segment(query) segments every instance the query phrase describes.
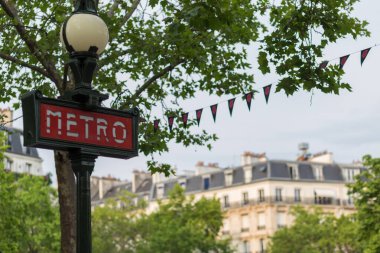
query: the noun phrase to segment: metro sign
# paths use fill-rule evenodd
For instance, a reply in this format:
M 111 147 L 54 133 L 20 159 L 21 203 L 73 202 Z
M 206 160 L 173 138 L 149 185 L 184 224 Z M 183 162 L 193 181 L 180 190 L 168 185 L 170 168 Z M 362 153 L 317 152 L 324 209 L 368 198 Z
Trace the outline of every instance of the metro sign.
M 29 146 L 58 150 L 68 150 L 80 148 L 100 156 L 104 156 L 122 158 L 130 158 L 137 155 L 138 110 L 124 111 L 120 111 L 101 107 L 87 108 L 80 104 L 75 102 L 56 99 L 44 98 L 40 92 L 31 92 L 22 97 L 22 103 L 24 123 L 24 145 Z

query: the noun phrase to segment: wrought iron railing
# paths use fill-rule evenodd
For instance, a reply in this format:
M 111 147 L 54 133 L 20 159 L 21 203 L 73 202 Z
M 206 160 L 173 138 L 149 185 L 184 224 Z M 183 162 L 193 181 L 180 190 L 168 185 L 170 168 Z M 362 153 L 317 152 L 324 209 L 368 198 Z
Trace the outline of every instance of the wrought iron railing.
M 319 196 L 312 198 L 306 198 L 296 199 L 293 197 L 283 197 L 279 198 L 278 196 L 267 196 L 262 199 L 256 198 L 258 199 L 251 199 L 243 201 L 237 202 L 229 202 L 222 205 L 224 209 L 236 208 L 240 207 L 256 205 L 270 204 L 285 205 L 296 205 L 298 204 L 307 205 L 335 206 L 353 207 L 353 203 L 347 199 L 342 200 L 338 198 L 326 197 L 319 197 Z

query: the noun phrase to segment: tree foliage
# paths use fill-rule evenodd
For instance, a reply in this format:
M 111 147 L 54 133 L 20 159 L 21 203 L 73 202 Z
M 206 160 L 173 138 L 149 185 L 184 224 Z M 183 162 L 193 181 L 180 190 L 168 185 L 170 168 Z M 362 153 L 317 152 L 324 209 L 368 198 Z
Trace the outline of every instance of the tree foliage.
M 3 253 L 50 253 L 59 252 L 60 247 L 59 240 L 60 235 L 58 207 L 56 203 L 57 197 L 56 191 L 49 186 L 47 181 L 42 177 L 38 177 L 26 175 L 19 175 L 4 171 L 3 162 L 1 159 L 0 164 L 0 251 Z
M 123 109 L 138 106 L 145 121 L 139 125 L 139 151 L 152 158 L 147 165 L 151 172 L 174 173 L 167 164 L 160 165 L 154 159 L 154 155 L 168 151 L 168 143 L 175 142 L 187 147 L 191 145 L 203 145 L 209 148 L 217 136 L 205 131 L 195 131 L 196 121 L 191 119 L 186 129 L 179 121 L 172 132 L 165 126 L 155 133 L 152 121 L 155 117 L 180 116 L 182 112 L 181 102 L 186 99 L 194 99 L 199 92 L 210 95 L 235 95 L 254 90 L 253 68 L 259 68 L 263 73 L 276 72 L 281 77 L 276 89 L 292 94 L 300 88 L 309 91 L 315 88 L 327 93 L 338 93 L 340 89 L 350 89 L 350 85 L 340 82 L 344 71 L 330 65 L 325 71 L 318 68 L 325 47 L 341 38 L 368 35 L 365 22 L 352 16 L 353 6 L 361 0 L 285 0 L 279 1 L 255 0 L 105 0 L 100 2 L 99 14 L 106 22 L 110 32 L 110 42 L 107 50 L 101 56 L 94 85 L 99 91 L 110 93 L 112 108 Z M 74 88 L 72 79 L 66 85 L 63 81 L 63 66 L 69 57 L 59 42 L 59 32 L 61 26 L 72 10 L 73 3 L 79 0 L 52 0 L 48 1 L 32 0 L 0 0 L 0 102 L 8 102 L 33 89 L 40 89 L 46 96 L 54 97 Z M 63 253 L 74 252 L 75 232 L 75 215 L 72 206 L 74 202 L 74 179 L 67 154 L 56 151 L 55 155 L 61 211 Z M 260 50 L 257 62 L 248 57 L 248 51 L 252 49 L 252 45 L 258 45 Z M 20 107 L 17 99 L 14 107 Z
M 380 226 L 379 222 L 380 218 L 380 162 L 380 158 L 373 158 L 367 155 L 363 158 L 364 164 L 368 169 L 363 170 L 361 174 L 357 176 L 354 184 L 350 185 L 351 191 L 355 198 L 355 205 L 357 209 L 357 217 L 359 224 L 359 238 L 365 246 L 365 253 L 373 253 L 380 252 Z
M 112 106 L 120 109 L 137 106 L 141 109 L 143 118 L 148 120 L 140 125 L 140 151 L 146 155 L 168 151 L 167 143 L 171 140 L 188 146 L 210 144 L 216 137 L 205 132 L 190 134 L 191 126 L 197 125 L 192 120 L 189 128 L 180 127 L 171 132 L 166 128 L 154 134 L 152 120 L 159 110 L 164 110 L 166 115 L 181 115 L 181 100 L 195 98 L 197 92 L 220 95 L 230 94 L 235 95 L 253 90 L 254 78 L 252 72 L 253 66 L 258 66 L 263 73 L 274 71 L 281 76 L 276 91 L 283 90 L 289 95 L 301 88 L 309 91 L 314 88 L 327 92 L 338 93 L 341 88 L 349 89 L 349 85 L 339 81 L 343 73 L 336 65 L 323 70 L 318 68 L 325 47 L 343 37 L 368 35 L 365 22 L 351 16 L 354 4 L 360 0 L 285 0 L 276 5 L 267 0 L 214 0 L 200 1 L 178 0 L 138 0 L 116 1 L 100 1 L 99 12 L 107 24 L 110 32 L 110 45 L 101 57 L 94 87 L 113 96 Z M 63 65 L 68 56 L 59 42 L 59 28 L 71 11 L 73 1 L 10 1 L 0 0 L 0 25 L 2 31 L 0 38 L 0 96 L 5 102 L 32 89 L 40 89 L 46 96 L 55 96 L 73 87 L 65 87 L 62 81 Z M 260 46 L 258 65 L 248 58 L 248 51 L 254 43 Z M 159 169 L 152 161 L 149 165 L 152 171 Z M 168 173 L 168 166 L 160 169 Z
M 342 216 L 338 218 L 331 214 L 327 214 L 323 213 L 322 209 L 318 208 L 309 211 L 301 207 L 296 207 L 291 211 L 295 218 L 294 224 L 290 227 L 286 227 L 278 230 L 273 236 L 271 241 L 270 250 L 271 253 L 334 253 L 358 253 L 362 252 L 361 244 L 355 239 L 358 235 L 358 225 L 352 217 L 348 216 Z
M 186 197 L 183 190 L 180 186 L 176 186 L 170 195 L 168 199 L 160 203 L 157 211 L 149 214 L 145 214 L 139 209 L 131 208 L 131 197 L 121 199 L 121 202 L 125 208 L 117 208 L 117 201 L 102 207 L 95 208 L 93 216 L 93 249 L 94 253 L 147 253 L 154 252 L 161 253 L 216 252 L 228 253 L 232 251 L 229 245 L 229 241 L 218 239 L 217 236 L 222 224 L 223 215 L 221 210 L 219 201 L 215 199 L 207 199 L 203 198 L 198 201 L 194 201 L 192 197 Z

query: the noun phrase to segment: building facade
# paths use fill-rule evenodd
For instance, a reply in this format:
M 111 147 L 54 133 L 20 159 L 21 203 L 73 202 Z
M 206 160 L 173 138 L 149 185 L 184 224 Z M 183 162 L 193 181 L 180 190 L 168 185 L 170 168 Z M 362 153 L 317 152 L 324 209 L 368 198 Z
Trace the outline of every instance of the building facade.
M 157 209 L 158 205 L 157 200 L 166 198 L 173 187 L 177 184 L 184 188 L 186 194 L 195 196 L 195 200 L 203 197 L 219 199 L 225 214 L 220 236 L 231 237 L 237 253 L 265 253 L 269 238 L 278 229 L 292 224 L 293 218 L 290 213 L 292 206 L 299 205 L 309 208 L 316 206 L 322 207 L 323 211 L 338 216 L 355 212 L 352 199 L 348 192 L 346 185 L 354 180 L 354 176 L 364 169 L 360 164 L 337 164 L 333 162 L 331 153 L 323 152 L 313 156 L 309 154 L 302 154 L 296 161 L 268 160 L 264 154 L 255 154 L 246 152 L 242 157 L 240 166 L 228 168 L 219 168 L 217 164 L 210 164 L 198 163 L 194 174 L 189 174 L 169 179 L 163 179 L 157 176 L 153 177 L 145 176 L 143 181 L 149 182 L 139 194 L 145 196 L 150 201 L 146 212 L 151 212 Z
M 36 148 L 28 147 L 23 146 L 23 134 L 21 130 L 12 127 L 12 112 L 8 109 L 4 109 L 0 111 L 3 116 L 0 130 L 4 132 L 6 137 L 6 143 L 3 144 L 8 147 L 4 155 L 4 168 L 8 171 L 16 173 L 25 173 L 38 176 L 43 176 L 44 174 L 42 167 L 42 158 L 40 157 Z

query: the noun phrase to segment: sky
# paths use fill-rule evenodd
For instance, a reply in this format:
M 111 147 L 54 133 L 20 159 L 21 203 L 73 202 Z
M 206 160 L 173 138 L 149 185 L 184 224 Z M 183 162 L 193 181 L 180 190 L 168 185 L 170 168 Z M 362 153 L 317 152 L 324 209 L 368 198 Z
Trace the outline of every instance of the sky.
M 204 147 L 193 147 L 185 148 L 180 145 L 169 143 L 170 152 L 155 158 L 159 161 L 171 164 L 178 168 L 179 172 L 193 169 L 198 161 L 203 161 L 207 163 L 218 163 L 223 167 L 240 165 L 240 155 L 246 151 L 258 153 L 265 152 L 269 159 L 279 159 L 294 160 L 299 152 L 298 144 L 302 142 L 310 143 L 310 152 L 314 153 L 326 150 L 333 153 L 335 162 L 342 163 L 349 163 L 361 159 L 363 155 L 369 154 L 375 157 L 380 157 L 380 67 L 377 63 L 380 58 L 380 46 L 372 49 L 361 68 L 359 53 L 351 55 L 344 68 L 346 73 L 343 79 L 352 86 L 352 92 L 342 91 L 340 95 L 325 94 L 316 91 L 312 94 L 305 92 L 298 92 L 288 97 L 282 92 L 272 93 L 267 105 L 261 88 L 271 83 L 275 84 L 277 79 L 275 73 L 263 76 L 256 71 L 255 46 L 249 51 L 252 59 L 253 72 L 257 73 L 255 87 L 260 93 L 255 94 L 250 113 L 244 101 L 237 99 L 232 117 L 230 117 L 226 101 L 219 105 L 217 119 L 215 125 L 208 107 L 204 110 L 199 130 L 204 129 L 211 133 L 216 133 L 219 139 L 214 143 L 211 151 Z M 380 8 L 380 0 L 362 0 L 356 7 L 355 16 L 368 21 L 371 36 L 367 38 L 345 38 L 328 47 L 324 53 L 324 59 L 329 60 L 373 46 L 380 43 L 380 16 L 378 12 Z M 142 155 L 138 157 L 126 160 L 107 158 L 98 158 L 96 164 L 93 175 L 102 176 L 110 175 L 123 180 L 130 179 L 133 170 L 145 170 L 147 158 Z M 183 108 L 193 113 L 189 116 L 194 118 L 196 109 L 209 106 L 232 97 L 213 97 L 201 95 L 193 99 L 183 102 Z M 55 175 L 53 151 L 39 149 L 40 156 L 44 159 L 43 168 L 46 173 L 51 172 Z M 13 125 L 22 129 L 22 120 L 18 120 Z M 21 111 L 16 111 L 15 117 L 22 115 Z M 333 62 L 338 65 L 338 59 Z

